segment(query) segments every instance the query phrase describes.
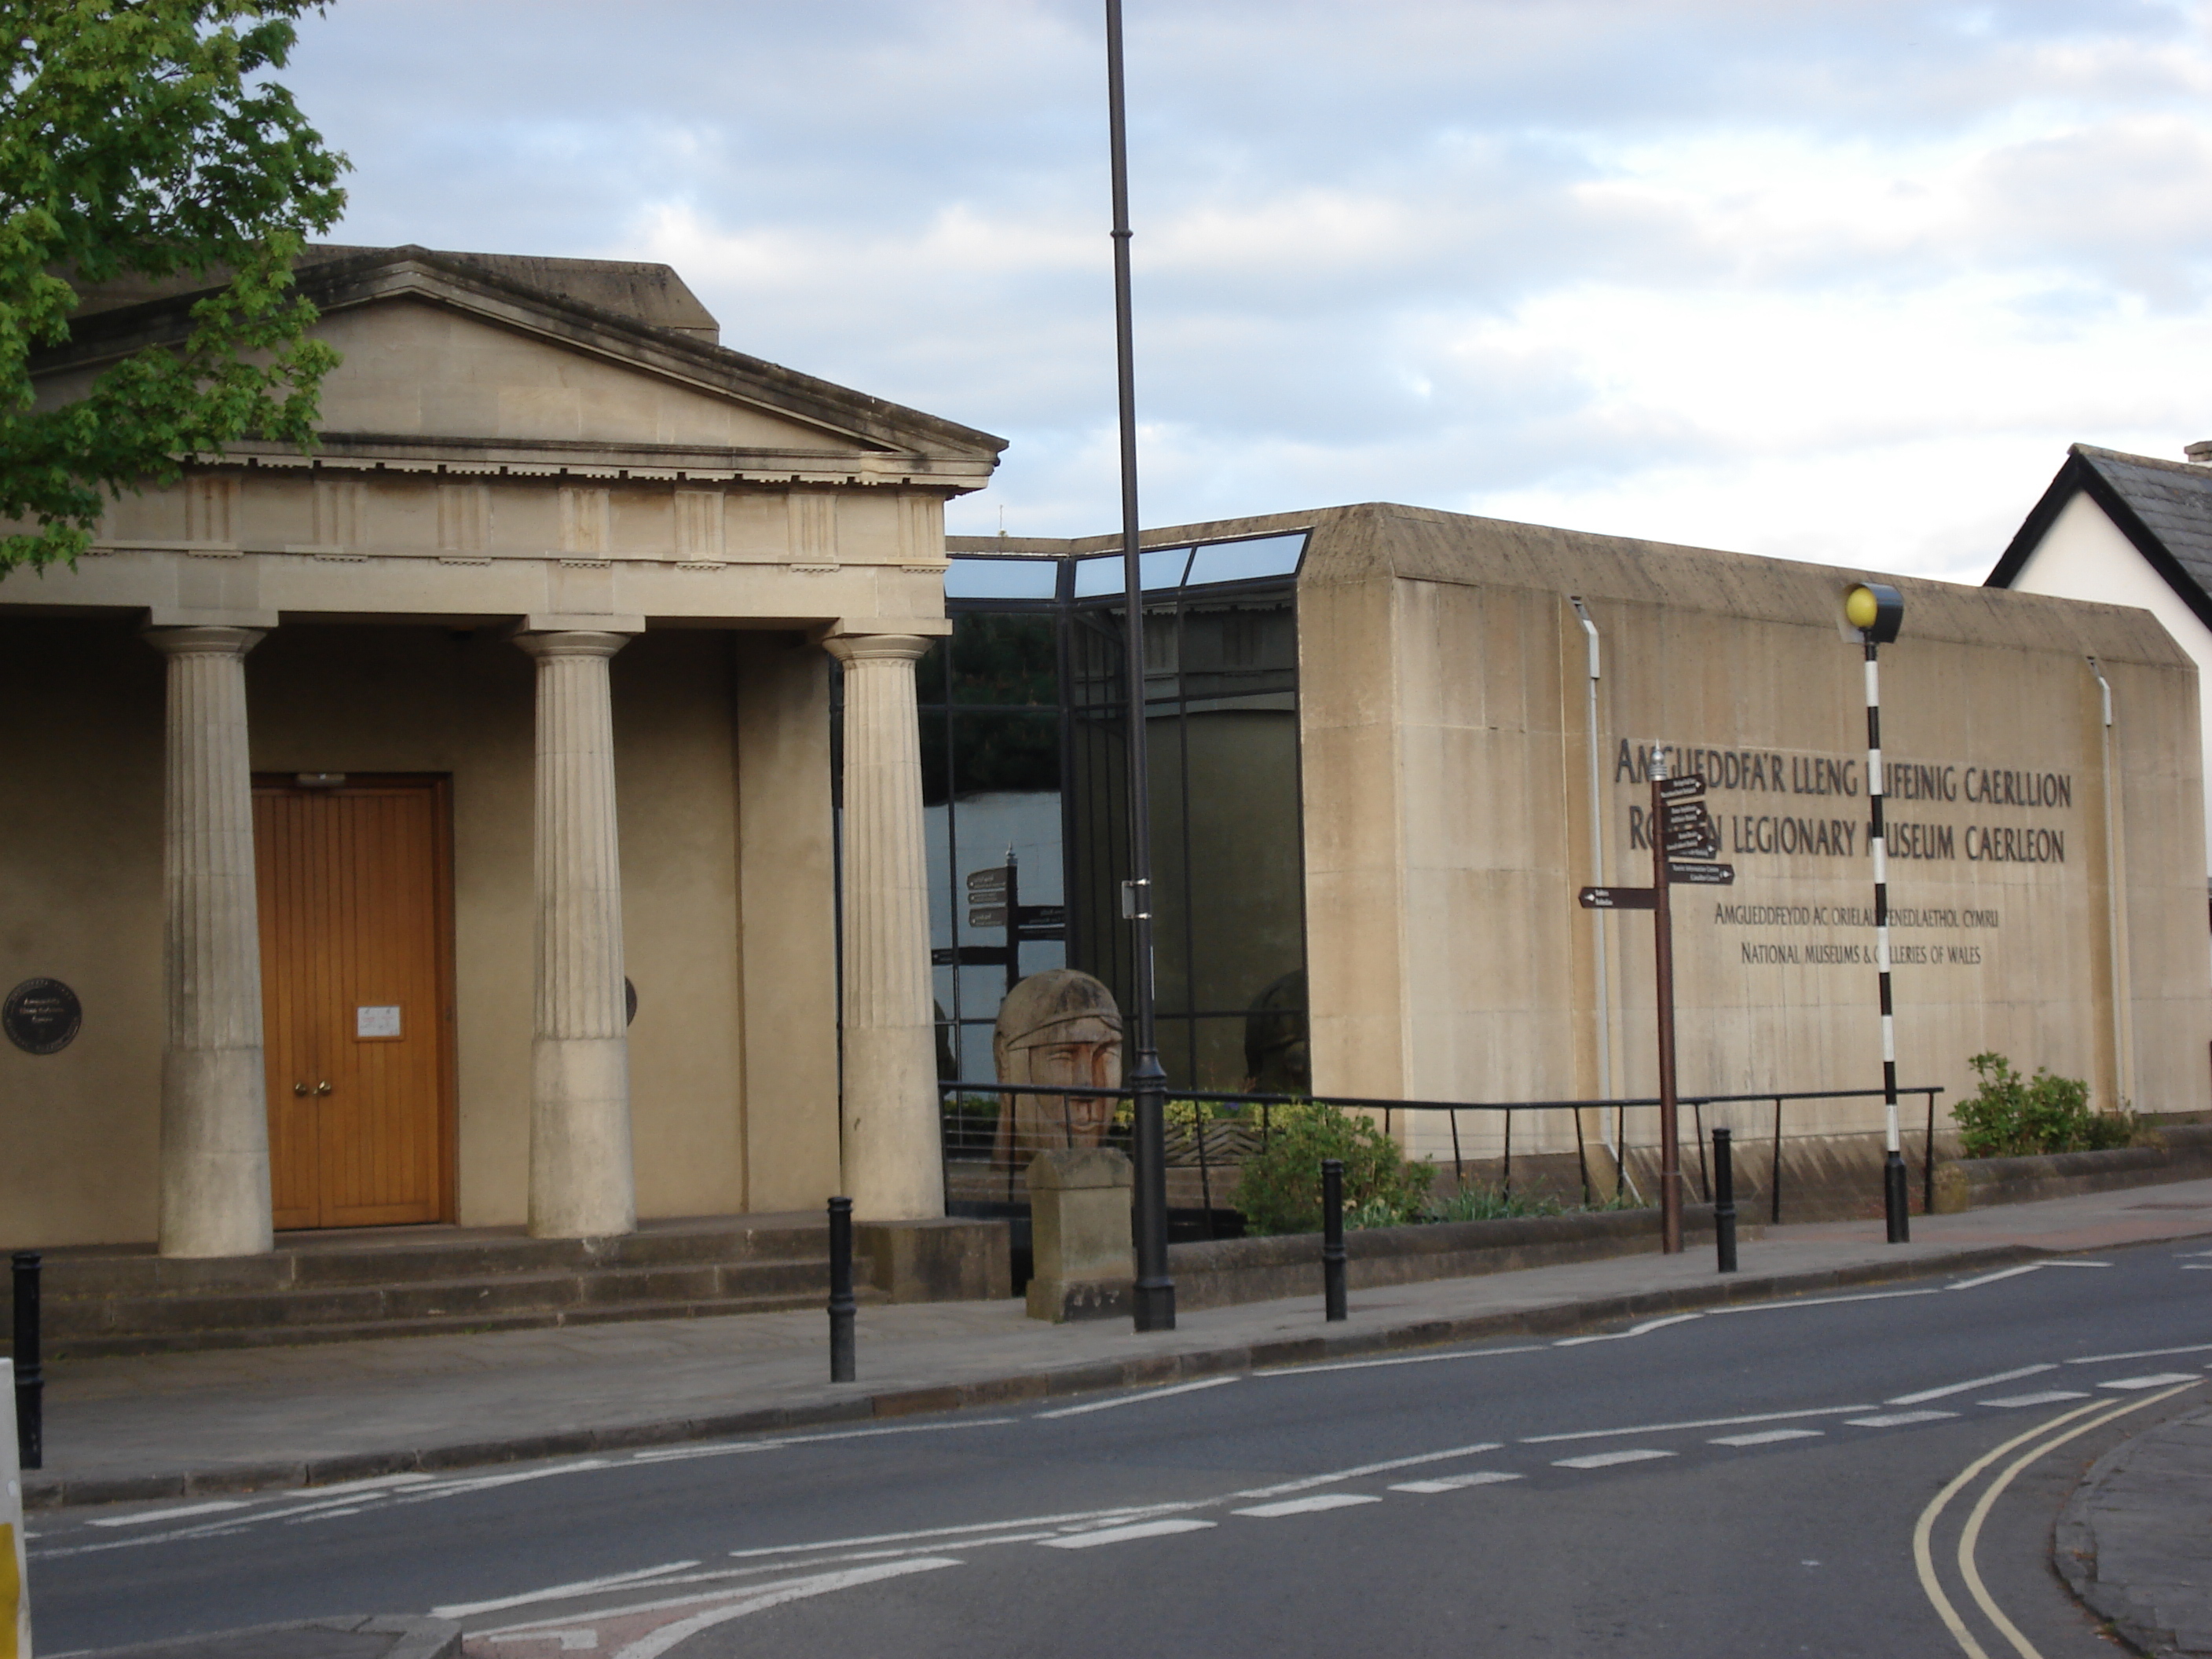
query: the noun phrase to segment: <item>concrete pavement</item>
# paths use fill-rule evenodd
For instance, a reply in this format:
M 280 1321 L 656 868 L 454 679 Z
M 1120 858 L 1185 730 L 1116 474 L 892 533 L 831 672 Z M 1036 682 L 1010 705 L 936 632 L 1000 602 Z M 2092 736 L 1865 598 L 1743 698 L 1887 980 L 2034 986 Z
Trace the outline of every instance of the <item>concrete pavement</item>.
M 1186 1315 L 1175 1331 L 1137 1335 L 1121 1321 L 1053 1327 L 1026 1319 L 1019 1302 L 890 1306 L 863 1310 L 858 1383 L 828 1383 L 824 1315 L 811 1311 L 325 1346 L 58 1362 L 49 1370 L 46 1470 L 26 1477 L 26 1502 L 38 1506 L 296 1486 L 980 1405 L 1348 1354 L 1526 1332 L 1556 1332 L 1657 1312 L 2002 1265 L 2037 1256 L 2212 1234 L 2212 1180 L 1914 1219 L 1912 1243 L 1888 1246 L 1876 1222 L 1781 1227 L 1741 1246 L 1741 1273 L 1719 1277 L 1709 1252 L 1637 1256 L 1356 1292 L 1347 1322 L 1324 1324 L 1317 1282 L 1313 1296 Z

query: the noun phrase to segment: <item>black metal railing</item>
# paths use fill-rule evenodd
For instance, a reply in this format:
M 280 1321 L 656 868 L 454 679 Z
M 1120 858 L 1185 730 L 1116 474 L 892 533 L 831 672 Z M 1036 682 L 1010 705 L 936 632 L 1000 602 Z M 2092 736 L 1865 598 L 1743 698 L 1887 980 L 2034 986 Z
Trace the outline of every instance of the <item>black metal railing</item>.
M 1212 1211 L 1212 1173 L 1215 1167 L 1266 1147 L 1273 1133 L 1274 1109 L 1324 1105 L 1381 1114 L 1386 1136 L 1397 1113 L 1445 1113 L 1449 1119 L 1455 1183 L 1465 1183 L 1460 1119 L 1462 1112 L 1502 1115 L 1502 1188 L 1509 1197 L 1513 1190 L 1514 1118 L 1527 1112 L 1568 1112 L 1573 1118 L 1577 1170 L 1585 1205 L 1594 1197 L 1584 1113 L 1613 1113 L 1615 1129 L 1608 1151 L 1618 1176 L 1629 1184 L 1628 1112 L 1659 1106 L 1657 1096 L 1523 1102 L 1444 1102 L 1333 1095 L 1309 1097 L 1195 1090 L 1171 1091 L 1169 1101 L 1169 1164 L 1198 1170 L 1205 1206 Z M 989 1162 L 995 1155 L 1000 1097 L 1023 1095 L 1058 1098 L 1065 1144 L 1076 1145 L 1075 1100 L 1129 1099 L 1131 1089 L 1048 1085 L 948 1083 L 939 1084 L 941 1099 L 950 1103 L 941 1114 L 942 1152 L 948 1188 L 955 1164 Z M 1709 1203 L 1712 1197 L 1704 1112 L 1708 1106 L 1773 1105 L 1769 1193 L 1770 1221 L 1781 1221 L 1784 1106 L 1790 1103 L 1884 1098 L 1882 1089 L 1680 1095 L 1677 1105 L 1688 1110 L 1690 1135 L 1697 1146 L 1700 1195 Z M 1897 1092 L 1924 1098 L 1923 1211 L 1932 1213 L 1936 1097 L 1947 1091 L 1941 1085 L 1914 1085 Z M 1098 1144 L 1127 1149 L 1129 1125 L 1109 1119 L 1101 1129 Z M 1016 1157 L 992 1174 L 1003 1179 L 1006 1203 L 1015 1202 L 1021 1160 Z M 1237 1115 L 1210 1118 L 1201 1107 L 1230 1107 Z

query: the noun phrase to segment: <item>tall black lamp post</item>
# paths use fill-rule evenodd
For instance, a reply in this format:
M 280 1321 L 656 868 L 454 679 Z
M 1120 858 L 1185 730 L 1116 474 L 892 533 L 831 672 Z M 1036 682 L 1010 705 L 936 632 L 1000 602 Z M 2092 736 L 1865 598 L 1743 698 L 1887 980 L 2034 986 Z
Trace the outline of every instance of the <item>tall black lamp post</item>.
M 1860 583 L 1849 589 L 1844 598 L 1844 621 L 1859 635 L 1863 648 L 1869 753 L 1868 783 L 1871 812 L 1869 838 L 1875 885 L 1875 915 L 1886 1115 L 1884 1200 L 1888 1243 L 1908 1243 L 1907 1174 L 1901 1152 L 1887 885 L 1887 860 L 1883 810 L 1884 798 L 1877 648 L 1898 637 L 1904 610 L 1903 598 L 1895 587 L 1878 583 Z
M 1136 1271 L 1133 1312 L 1137 1331 L 1167 1330 L 1175 1327 L 1175 1291 L 1168 1272 L 1164 1130 L 1165 1076 L 1157 1044 L 1152 943 L 1147 713 L 1138 495 L 1122 34 L 1121 0 L 1105 0 L 1106 15 L 1123 556 L 1126 592 L 1127 760 L 1131 817 L 1130 875 L 1122 890 L 1122 915 L 1130 923 L 1134 995 L 1133 1068 L 1134 1170 L 1133 1224 Z

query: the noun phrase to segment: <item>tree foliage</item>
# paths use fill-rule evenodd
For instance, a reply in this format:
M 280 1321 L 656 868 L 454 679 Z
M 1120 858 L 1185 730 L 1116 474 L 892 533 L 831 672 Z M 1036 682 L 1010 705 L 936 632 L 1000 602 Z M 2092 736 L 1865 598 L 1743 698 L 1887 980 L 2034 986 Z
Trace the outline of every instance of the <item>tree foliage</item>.
M 0 568 L 73 559 L 85 548 L 106 500 L 124 489 L 175 479 L 183 460 L 252 434 L 304 447 L 313 442 L 319 384 L 337 355 L 305 334 L 317 313 L 292 286 L 291 264 L 309 234 L 334 224 L 345 199 L 336 181 L 346 165 L 307 124 L 289 92 L 265 77 L 287 61 L 307 0 L 0 0 L 5 82 L 0 82 L 0 516 L 30 527 L 0 538 Z M 190 276 L 223 285 L 193 305 L 186 337 L 122 357 L 70 400 L 34 406 L 31 355 L 68 340 L 79 284 L 129 276 L 153 283 Z

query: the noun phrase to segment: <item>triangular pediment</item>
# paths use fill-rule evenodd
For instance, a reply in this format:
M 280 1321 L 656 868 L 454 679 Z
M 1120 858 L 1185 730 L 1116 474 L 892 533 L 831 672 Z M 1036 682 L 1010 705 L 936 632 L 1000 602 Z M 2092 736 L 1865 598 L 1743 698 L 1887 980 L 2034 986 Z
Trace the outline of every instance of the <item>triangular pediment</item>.
M 331 441 L 372 437 L 383 445 L 418 437 L 442 447 L 465 441 L 510 451 L 536 445 L 819 456 L 842 454 L 925 459 L 950 474 L 988 475 L 1006 441 L 712 343 L 699 328 L 659 325 L 532 283 L 530 262 L 496 263 L 405 247 L 353 252 L 301 264 L 298 285 L 324 313 L 315 331 L 345 356 L 324 385 L 322 429 Z M 74 376 L 145 346 L 182 337 L 197 291 L 93 311 L 80 318 L 68 345 L 39 358 L 39 375 Z

